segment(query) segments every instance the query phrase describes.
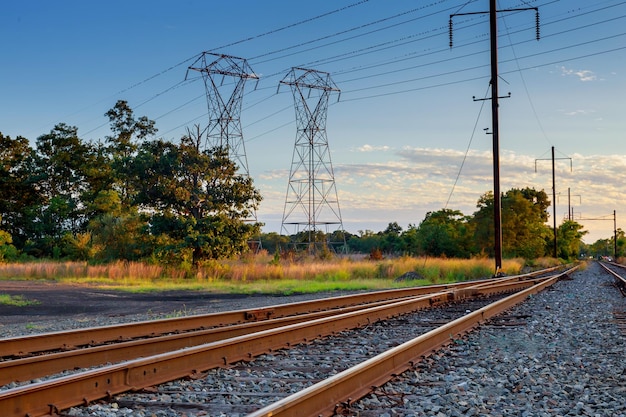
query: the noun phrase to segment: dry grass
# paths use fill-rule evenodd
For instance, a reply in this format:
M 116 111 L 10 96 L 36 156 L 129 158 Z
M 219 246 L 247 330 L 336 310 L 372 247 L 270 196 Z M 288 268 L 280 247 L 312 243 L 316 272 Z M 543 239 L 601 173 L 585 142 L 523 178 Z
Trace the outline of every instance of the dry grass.
M 121 262 L 104 265 L 89 265 L 83 262 L 44 262 L 0 265 L 0 279 L 46 280 L 136 291 L 156 291 L 182 289 L 189 290 L 210 290 L 224 292 L 260 292 L 283 293 L 337 290 L 379 289 L 411 285 L 421 285 L 452 282 L 490 277 L 493 273 L 494 261 L 489 259 L 450 259 L 405 257 L 375 261 L 363 259 L 337 258 L 331 260 L 303 259 L 292 262 L 274 262 L 269 255 L 263 253 L 238 260 L 219 262 L 211 262 L 203 266 L 191 277 L 188 271 L 141 263 Z M 510 275 L 519 274 L 524 264 L 523 260 L 513 259 L 503 261 L 503 273 Z M 396 278 L 408 272 L 415 273 L 420 278 L 396 283 Z

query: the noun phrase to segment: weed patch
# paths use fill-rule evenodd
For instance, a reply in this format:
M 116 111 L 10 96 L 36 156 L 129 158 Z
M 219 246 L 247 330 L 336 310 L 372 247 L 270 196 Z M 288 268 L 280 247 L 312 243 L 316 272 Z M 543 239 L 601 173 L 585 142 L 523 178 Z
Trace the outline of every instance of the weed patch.
M 14 306 L 19 307 L 23 307 L 31 305 L 36 305 L 40 302 L 36 300 L 29 300 L 21 296 L 12 296 L 8 294 L 0 294 L 0 304 L 3 305 Z

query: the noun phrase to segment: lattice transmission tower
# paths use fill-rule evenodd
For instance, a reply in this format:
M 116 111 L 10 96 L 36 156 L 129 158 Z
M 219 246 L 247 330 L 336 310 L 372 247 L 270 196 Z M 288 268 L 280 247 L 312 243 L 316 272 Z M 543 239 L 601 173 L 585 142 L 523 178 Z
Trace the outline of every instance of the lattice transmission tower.
M 245 59 L 227 55 L 203 52 L 200 56 L 188 69 L 200 72 L 205 85 L 209 122 L 205 130 L 207 147 L 224 147 L 228 152 L 229 158 L 237 164 L 239 169 L 249 176 L 249 171 L 240 118 L 245 83 L 252 79 L 258 81 L 259 77 L 254 73 Z M 231 78 L 233 82 L 225 82 L 227 77 Z
M 227 55 L 203 52 L 197 60 L 189 67 L 185 79 L 190 69 L 201 73 L 205 86 L 209 120 L 207 125 L 203 132 L 198 134 L 206 134 L 206 148 L 219 147 L 226 149 L 229 158 L 238 166 L 238 170 L 249 179 L 250 175 L 240 119 L 245 83 L 249 80 L 258 80 L 259 78 L 253 71 L 245 59 Z M 248 242 L 253 251 L 261 248 L 260 237 Z M 256 209 L 251 212 L 252 217 L 243 221 L 256 223 L 258 219 Z M 226 82 L 227 77 L 232 80 Z
M 292 236 L 292 244 L 308 247 L 308 251 L 317 251 L 324 248 L 335 250 L 339 247 L 345 248 L 345 237 L 326 130 L 326 124 L 329 98 L 331 94 L 340 92 L 328 73 L 309 69 L 292 68 L 279 84 L 289 85 L 293 94 L 297 129 L 281 228 L 281 232 Z

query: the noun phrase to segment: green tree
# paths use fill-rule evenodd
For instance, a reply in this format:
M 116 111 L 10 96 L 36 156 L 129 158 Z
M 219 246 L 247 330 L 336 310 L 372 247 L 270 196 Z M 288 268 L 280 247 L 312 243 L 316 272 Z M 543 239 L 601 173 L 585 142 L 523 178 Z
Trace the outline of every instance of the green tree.
M 36 179 L 33 174 L 35 170 L 33 152 L 27 139 L 20 136 L 14 139 L 0 134 L 0 229 L 5 230 L 11 237 L 17 248 L 23 248 L 29 237 L 29 231 L 33 221 L 31 207 L 41 204 L 41 195 L 38 190 Z
M 403 252 L 403 243 L 401 239 L 402 227 L 396 222 L 391 222 L 381 234 L 382 236 L 382 245 L 380 248 L 383 252 L 391 254 L 397 254 Z
M 12 244 L 12 238 L 10 234 L 4 230 L 0 230 L 0 263 L 7 261 L 11 261 L 17 259 L 18 253 L 17 249 Z
M 88 228 L 92 240 L 91 247 L 80 249 L 99 262 L 109 262 L 117 260 L 137 261 L 151 256 L 153 251 L 153 240 L 149 235 L 148 226 L 144 217 L 135 212 L 127 211 L 119 214 L 114 214 L 110 212 L 104 213 L 92 219 Z
M 261 199 L 250 178 L 236 173 L 237 167 L 229 158 L 225 149 L 217 148 L 202 150 L 200 138 L 191 134 L 182 138 L 179 146 L 159 140 L 147 142 L 141 145 L 132 167 L 134 186 L 138 190 L 134 202 L 147 214 L 151 233 L 161 243 L 158 251 L 162 259 L 174 259 L 190 261 L 196 267 L 204 260 L 226 258 L 246 251 L 251 238 L 259 233 L 261 224 L 244 221 L 251 218 Z
M 479 209 L 472 216 L 471 221 L 474 232 L 474 241 L 478 251 L 489 256 L 494 256 L 494 250 L 493 246 L 494 242 L 494 227 L 493 223 L 494 215 L 494 201 L 492 192 L 488 191 L 479 197 L 476 207 Z
M 131 163 L 135 156 L 140 143 L 150 135 L 154 135 L 157 131 L 154 121 L 150 120 L 144 115 L 135 120 L 133 111 L 125 100 L 118 100 L 114 107 L 105 113 L 110 122 L 110 127 L 113 134 L 105 139 L 109 145 L 108 150 L 111 160 L 113 186 L 120 196 L 122 203 L 125 207 L 130 205 L 136 191 L 130 187 L 131 171 Z
M 117 260 L 138 260 L 151 254 L 150 241 L 145 222 L 137 212 L 129 208 L 124 211 L 118 193 L 114 190 L 101 190 L 86 207 L 91 214 L 88 229 L 91 242 L 85 242 L 83 237 L 77 236 L 75 241 L 68 240 L 70 251 L 101 262 L 107 262 Z
M 617 228 L 616 232 L 617 236 L 617 257 L 624 257 L 626 253 L 626 236 L 625 232 L 621 228 Z
M 544 191 L 538 191 L 530 188 L 511 189 L 502 196 L 502 249 L 504 257 L 513 257 L 536 258 L 544 255 L 546 250 L 546 243 L 552 234 L 549 228 L 545 223 L 548 218 L 547 210 L 549 203 L 547 196 Z M 474 214 L 471 221 L 474 229 L 474 240 L 479 251 L 493 256 L 494 229 L 493 220 L 493 193 L 487 192 L 480 197 L 477 204 L 478 209 Z
M 352 236 L 348 241 L 348 246 L 350 251 L 358 253 L 367 254 L 371 254 L 375 249 L 381 250 L 384 245 L 384 241 L 383 237 L 381 233 L 377 233 L 371 230 L 358 230 L 358 236 Z
M 566 220 L 558 227 L 557 236 L 557 244 L 559 257 L 567 260 L 576 259 L 580 253 L 580 249 L 582 244 L 582 239 L 588 232 L 583 230 L 583 226 L 580 224 L 572 220 Z
M 419 235 L 418 226 L 413 224 L 409 224 L 406 230 L 401 235 L 403 251 L 406 254 L 419 256 L 423 254 L 420 243 L 420 239 Z
M 427 213 L 424 220 L 420 224 L 416 231 L 416 237 L 419 254 L 431 256 L 462 257 L 469 257 L 471 253 L 471 245 L 472 229 L 467 217 L 457 210 L 443 209 L 442 210 Z
M 83 171 L 87 185 L 81 197 L 85 207 L 85 215 L 89 219 L 103 213 L 102 207 L 94 212 L 94 201 L 100 199 L 105 195 L 110 195 L 114 193 L 118 202 L 121 203 L 119 195 L 114 186 L 115 181 L 115 177 L 112 165 L 112 157 L 109 153 L 109 148 L 99 142 L 88 145 L 88 151 L 85 155 Z
M 260 237 L 261 241 L 261 246 L 265 249 L 270 253 L 280 253 L 289 249 L 291 241 L 290 237 L 288 236 L 281 235 L 275 232 L 268 233 L 262 233 Z
M 89 149 L 78 136 L 78 128 L 61 123 L 56 125 L 50 133 L 38 137 L 36 141 L 36 157 L 41 176 L 41 183 L 48 197 L 63 195 L 76 199 L 86 186 L 84 170 L 86 158 Z
M 588 249 L 590 254 L 596 258 L 602 256 L 612 256 L 614 251 L 613 240 L 612 238 L 610 239 L 600 239 L 596 240 L 593 244 L 589 245 Z
M 35 150 L 32 154 L 32 170 L 29 181 L 36 185 L 39 199 L 26 209 L 30 221 L 25 227 L 25 234 L 29 242 L 25 247 L 28 253 L 38 256 L 52 256 L 57 257 L 61 255 L 61 239 L 67 233 L 76 234 L 85 228 L 86 220 L 81 196 L 87 187 L 84 170 L 86 166 L 85 162 L 89 149 L 77 135 L 78 128 L 59 123 L 50 132 L 37 138 Z
M 537 258 L 546 255 L 546 244 L 553 234 L 545 223 L 548 219 L 547 210 L 550 204 L 544 191 L 537 191 L 533 189 L 526 188 L 524 189 L 510 189 L 502 198 L 502 217 L 503 255 L 509 257 L 520 257 L 528 259 Z

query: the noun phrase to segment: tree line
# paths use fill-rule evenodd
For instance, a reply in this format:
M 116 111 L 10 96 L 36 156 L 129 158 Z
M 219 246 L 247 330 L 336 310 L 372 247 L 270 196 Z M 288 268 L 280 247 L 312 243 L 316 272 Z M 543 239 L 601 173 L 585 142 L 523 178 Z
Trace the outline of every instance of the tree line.
M 101 141 L 89 143 L 78 137 L 78 128 L 61 123 L 55 126 L 50 133 L 38 137 L 33 148 L 25 137 L 13 138 L 0 134 L 0 251 L 2 258 L 9 260 L 24 258 L 50 258 L 107 262 L 117 260 L 144 260 L 166 264 L 197 266 L 205 260 L 234 256 L 247 250 L 249 240 L 260 233 L 261 224 L 246 222 L 261 201 L 261 196 L 249 177 L 238 174 L 236 165 L 229 159 L 227 148 L 205 148 L 200 132 L 190 131 L 176 144 L 159 139 L 147 140 L 156 133 L 155 123 L 144 116 L 136 118 L 126 101 L 120 100 L 107 113 L 112 134 Z
M 250 250 L 249 243 L 255 241 L 270 252 L 285 253 L 299 236 L 283 236 L 276 233 L 261 233 L 261 223 L 250 221 L 263 198 L 250 178 L 238 172 L 226 149 L 205 147 L 199 128 L 187 131 L 177 144 L 159 139 L 149 139 L 157 133 L 155 122 L 144 116 L 136 117 L 126 101 L 120 100 L 105 115 L 109 121 L 111 134 L 96 142 L 83 141 L 78 134 L 78 128 L 61 123 L 35 140 L 34 146 L 24 137 L 13 138 L 0 134 L 0 260 L 40 259 L 45 258 L 107 262 L 119 260 L 146 261 L 193 268 L 208 260 L 232 257 Z M 331 235 L 333 241 L 346 240 L 345 251 L 373 254 L 416 255 L 455 257 L 493 256 L 493 195 L 488 192 L 479 198 L 476 211 L 470 217 L 457 210 L 444 209 L 428 213 L 419 224 L 410 224 L 405 231 L 394 221 L 382 232 L 361 231 L 356 234 L 340 231 L 341 239 Z M 551 254 L 552 230 L 547 226 L 549 201 L 545 191 L 526 188 L 509 190 L 502 195 L 503 256 L 509 257 L 536 258 Z M 576 221 L 566 220 L 558 227 L 559 257 L 567 259 L 577 256 L 584 231 Z
M 397 222 L 389 223 L 385 231 L 375 232 L 370 230 L 360 231 L 356 234 L 344 232 L 348 252 L 366 253 L 376 257 L 388 255 L 402 255 L 459 258 L 468 258 L 478 256 L 494 257 L 493 192 L 487 192 L 480 197 L 477 203 L 477 210 L 471 215 L 465 215 L 458 210 L 444 209 L 427 213 L 419 224 L 409 224 L 405 231 Z M 532 188 L 510 189 L 502 195 L 502 246 L 503 256 L 508 258 L 519 257 L 527 259 L 533 259 L 553 255 L 553 230 L 547 225 L 550 202 L 546 193 Z M 574 259 L 578 257 L 583 246 L 582 238 L 587 232 L 583 230 L 583 226 L 572 220 L 564 220 L 557 229 L 557 237 L 558 257 L 564 259 Z M 262 235 L 262 244 L 267 248 L 280 248 L 284 251 L 289 245 L 291 238 L 272 233 Z

